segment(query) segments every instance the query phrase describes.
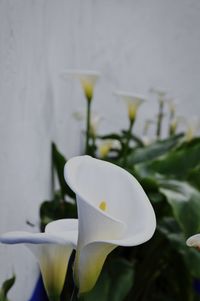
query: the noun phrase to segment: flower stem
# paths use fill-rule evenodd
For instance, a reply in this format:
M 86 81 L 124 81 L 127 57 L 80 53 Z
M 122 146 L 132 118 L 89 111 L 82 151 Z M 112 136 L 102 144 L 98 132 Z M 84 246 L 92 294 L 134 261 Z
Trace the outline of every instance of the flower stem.
M 168 131 L 168 135 L 171 136 L 175 134 L 176 130 L 176 124 L 174 123 L 175 115 L 173 111 L 171 113 L 170 111 L 169 122 Z
M 131 137 L 132 129 L 134 124 L 134 120 L 132 119 L 130 119 L 129 127 L 127 133 L 127 139 L 124 146 L 124 166 L 126 166 L 127 162 L 127 158 L 129 145 Z
M 74 284 L 74 288 L 71 296 L 70 301 L 77 301 L 78 299 L 78 289 Z
M 49 296 L 49 301 L 60 301 L 60 297 L 58 296 Z
M 156 135 L 158 139 L 159 139 L 161 135 L 162 123 L 164 115 L 163 111 L 164 105 L 164 104 L 163 100 L 160 100 L 159 103 L 159 109 L 157 123 L 157 128 Z
M 89 146 L 90 130 L 90 123 L 91 107 L 91 102 L 88 98 L 87 103 L 87 113 L 86 128 L 86 139 L 85 150 L 85 154 L 88 154 L 89 152 Z

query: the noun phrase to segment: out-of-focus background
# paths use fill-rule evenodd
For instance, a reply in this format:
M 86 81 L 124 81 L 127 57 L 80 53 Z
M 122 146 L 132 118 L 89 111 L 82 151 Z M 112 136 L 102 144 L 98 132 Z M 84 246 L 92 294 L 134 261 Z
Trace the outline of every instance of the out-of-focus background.
M 20 230 L 37 231 L 39 222 L 38 211 L 40 203 L 51 196 L 50 157 L 50 145 L 52 140 L 58 144 L 61 150 L 68 158 L 80 153 L 82 141 L 81 126 L 73 117 L 73 112 L 85 110 L 85 100 L 78 81 L 64 80 L 59 75 L 65 68 L 92 69 L 100 71 L 102 75 L 96 87 L 93 107 L 104 119 L 102 130 L 115 130 L 127 125 L 127 119 L 124 104 L 116 100 L 112 93 L 115 88 L 146 95 L 149 101 L 140 110 L 140 119 L 154 118 L 156 105 L 155 96 L 148 91 L 153 87 L 166 91 L 170 97 L 177 98 L 180 115 L 186 115 L 189 120 L 200 113 L 200 0 L 100 0 L 33 0 L 0 0 L 0 139 L 1 143 L 0 156 L 0 234 L 12 230 Z M 15 301 L 27 301 L 31 293 L 38 274 L 38 270 L 35 260 L 23 246 L 9 247 L 0 245 L 0 282 L 12 275 L 13 271 L 17 274 L 17 281 L 10 295 Z M 142 132 L 140 120 L 137 121 L 137 132 Z M 34 229 L 27 225 L 27 221 L 35 224 Z

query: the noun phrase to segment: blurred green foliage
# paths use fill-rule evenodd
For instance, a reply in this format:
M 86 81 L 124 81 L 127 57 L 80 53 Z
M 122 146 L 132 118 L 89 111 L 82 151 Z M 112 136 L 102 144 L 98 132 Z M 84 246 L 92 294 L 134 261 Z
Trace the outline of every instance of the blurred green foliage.
M 15 282 L 15 275 L 12 276 L 12 277 L 4 281 L 0 290 L 0 301 L 9 301 L 8 297 L 7 296 L 8 293 L 10 289 L 11 289 Z

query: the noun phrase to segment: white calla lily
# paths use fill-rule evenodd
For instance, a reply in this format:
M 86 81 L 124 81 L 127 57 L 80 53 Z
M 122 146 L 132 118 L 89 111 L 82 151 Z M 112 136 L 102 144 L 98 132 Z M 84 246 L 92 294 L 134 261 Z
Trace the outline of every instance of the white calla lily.
M 112 250 L 118 246 L 135 246 L 141 244 L 150 239 L 155 230 L 156 222 L 154 211 L 146 195 L 141 186 L 133 176 L 123 169 L 113 164 L 87 156 L 81 156 L 70 159 L 66 164 L 64 172 L 66 181 L 71 188 L 76 193 L 79 221 L 79 232 L 74 271 L 75 281 L 79 289 L 79 293 L 83 293 L 92 289 L 96 282 L 100 273 L 105 260 L 107 256 Z
M 104 140 L 99 146 L 98 144 L 98 153 L 100 158 L 106 158 L 112 148 L 119 149 L 121 148 L 120 142 L 118 140 L 112 139 L 108 139 Z
M 103 119 L 104 118 L 99 115 L 95 113 L 93 113 L 91 114 L 90 127 L 90 134 L 92 137 L 96 137 L 98 130 L 99 127 L 101 122 L 102 122 Z
M 196 234 L 188 238 L 186 242 L 187 246 L 191 247 L 195 247 L 196 248 L 200 251 L 200 234 Z
M 166 94 L 165 89 L 160 88 L 156 89 L 158 88 L 154 89 L 156 88 L 152 88 L 151 87 L 150 92 L 154 94 L 158 97 L 158 101 L 163 103 L 166 99 L 166 96 L 167 92 Z
M 187 141 L 191 141 L 197 134 L 200 128 L 200 121 L 199 117 L 195 116 L 194 116 L 189 120 L 187 120 L 187 127 L 185 135 Z
M 90 134 L 92 137 L 96 137 L 98 130 L 99 127 L 104 118 L 95 112 L 91 112 L 90 129 Z M 86 113 L 80 112 L 74 112 L 73 115 L 74 119 L 78 121 L 83 121 L 87 118 Z
M 11 244 L 23 244 L 28 247 L 35 256 L 39 264 L 45 288 L 48 295 L 50 301 L 55 301 L 59 300 L 60 295 L 62 291 L 66 275 L 68 264 L 69 259 L 74 248 L 76 248 L 78 232 L 78 221 L 74 219 L 66 219 L 52 222 L 47 225 L 45 229 L 45 233 L 32 233 L 20 231 L 10 232 L 3 234 L 0 238 L 0 243 Z
M 82 70 L 70 69 L 62 72 L 62 77 L 66 78 L 66 76 L 71 76 L 71 77 L 79 79 L 85 95 L 88 101 L 91 101 L 93 97 L 94 88 L 97 80 L 100 76 L 100 73 L 96 71 L 90 70 Z
M 137 111 L 140 105 L 144 102 L 146 98 L 143 96 L 131 93 L 130 93 L 123 91 L 115 91 L 114 94 L 115 95 L 121 98 L 127 104 L 128 110 L 128 115 L 130 120 L 133 121 L 134 121 L 137 113 Z
M 103 141 L 103 143 L 101 143 L 98 147 L 98 151 L 100 158 L 104 158 L 107 157 L 107 156 L 109 153 L 112 147 L 112 140 L 108 139 L 108 140 Z
M 168 106 L 169 111 L 171 116 L 174 117 L 177 107 L 178 103 L 179 105 L 180 103 L 179 99 L 169 98 L 167 99 L 166 99 Z

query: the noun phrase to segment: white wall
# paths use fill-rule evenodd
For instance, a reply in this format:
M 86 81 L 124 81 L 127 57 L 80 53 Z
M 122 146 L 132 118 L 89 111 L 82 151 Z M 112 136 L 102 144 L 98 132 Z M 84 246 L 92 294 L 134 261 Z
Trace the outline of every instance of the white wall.
M 190 116 L 197 114 L 200 109 L 199 92 L 200 72 L 200 4 L 199 0 L 84 0 L 0 0 L 0 139 L 1 143 L 0 154 L 0 233 L 10 230 L 18 229 L 36 231 L 38 227 L 31 229 L 26 224 L 27 219 L 37 225 L 39 220 L 38 215 L 39 203 L 50 196 L 50 140 L 55 140 L 65 154 L 69 157 L 79 152 L 81 143 L 80 126 L 72 119 L 72 112 L 84 109 L 85 102 L 79 84 L 72 80 L 64 81 L 59 78 L 59 72 L 66 68 L 75 68 L 98 69 L 103 75 L 96 87 L 94 103 L 94 110 L 105 116 L 104 128 L 114 129 L 126 126 L 125 109 L 122 103 L 116 101 L 111 91 L 116 88 L 146 94 L 151 87 L 160 87 L 181 100 L 180 111 Z M 10 247 L 0 246 L 0 282 L 14 271 L 17 275 L 17 282 L 9 297 L 14 301 L 27 301 L 37 274 L 37 268 L 31 255 L 22 247 Z M 155 116 L 155 103 L 152 98 L 141 110 L 141 118 Z M 137 128 L 141 131 L 139 122 Z

